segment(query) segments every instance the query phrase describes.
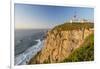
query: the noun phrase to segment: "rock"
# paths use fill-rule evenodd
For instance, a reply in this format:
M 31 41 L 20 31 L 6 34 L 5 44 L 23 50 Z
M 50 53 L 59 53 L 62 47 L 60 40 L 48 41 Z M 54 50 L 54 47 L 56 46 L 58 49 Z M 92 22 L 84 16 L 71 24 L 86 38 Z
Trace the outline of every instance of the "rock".
M 44 46 L 40 53 L 38 54 L 34 61 L 34 62 L 38 61 L 38 63 L 52 63 L 61 62 L 62 61 L 66 58 L 76 49 L 80 47 L 86 37 L 90 35 L 92 32 L 93 34 L 93 31 L 86 29 L 82 30 L 80 29 L 76 30 L 78 29 L 72 30 L 65 30 L 59 31 L 55 29 L 56 30 L 49 31 L 47 32 L 47 36 L 45 40 L 44 41 Z

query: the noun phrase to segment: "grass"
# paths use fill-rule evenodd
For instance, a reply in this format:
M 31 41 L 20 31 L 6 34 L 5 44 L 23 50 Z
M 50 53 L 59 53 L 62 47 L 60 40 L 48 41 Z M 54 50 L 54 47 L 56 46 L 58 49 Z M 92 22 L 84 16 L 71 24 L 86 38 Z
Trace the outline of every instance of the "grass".
M 60 31 L 65 30 L 76 30 L 85 28 L 90 29 L 88 28 L 93 28 L 94 27 L 94 23 L 77 23 L 73 22 L 75 23 L 65 23 L 57 26 L 52 29 L 52 31 L 56 29 L 56 30 Z
M 94 34 L 92 34 L 86 38 L 82 46 L 74 51 L 73 53 L 72 51 L 72 55 L 71 53 L 70 56 L 62 61 L 63 62 L 73 62 L 86 61 L 93 61 L 94 59 Z
M 79 46 L 81 47 L 77 49 L 70 54 L 68 58 L 66 58 L 62 61 L 60 62 L 73 62 L 86 61 L 93 61 L 94 59 L 94 34 L 92 34 L 86 38 L 85 39 L 83 44 L 81 45 L 83 46 Z M 88 28 L 86 29 L 93 28 L 94 28 L 94 23 L 66 23 L 59 25 L 55 27 L 51 30 L 51 34 L 53 31 L 53 30 L 57 30 L 58 34 L 59 32 L 60 31 L 74 30 L 82 30 Z M 39 52 L 35 57 L 30 60 L 29 64 L 37 64 L 40 62 L 36 61 L 37 56 L 41 53 Z M 49 60 L 45 60 L 44 63 L 47 64 L 45 63 L 50 63 L 50 58 L 47 59 Z

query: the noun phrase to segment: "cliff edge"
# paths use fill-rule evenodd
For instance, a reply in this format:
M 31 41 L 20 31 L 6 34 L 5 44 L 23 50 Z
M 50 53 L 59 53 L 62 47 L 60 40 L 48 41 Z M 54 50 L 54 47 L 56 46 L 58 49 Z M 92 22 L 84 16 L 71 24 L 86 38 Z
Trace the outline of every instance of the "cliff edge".
M 87 37 L 94 32 L 94 28 L 93 30 L 94 24 L 92 23 L 65 23 L 60 25 L 59 25 L 55 27 L 46 33 L 46 38 L 44 40 L 44 46 L 40 52 L 38 52 L 38 54 L 30 60 L 29 64 L 33 64 L 44 63 L 57 63 L 62 61 L 66 58 L 68 58 L 71 53 L 78 48 L 81 47 L 84 42 L 85 38 Z

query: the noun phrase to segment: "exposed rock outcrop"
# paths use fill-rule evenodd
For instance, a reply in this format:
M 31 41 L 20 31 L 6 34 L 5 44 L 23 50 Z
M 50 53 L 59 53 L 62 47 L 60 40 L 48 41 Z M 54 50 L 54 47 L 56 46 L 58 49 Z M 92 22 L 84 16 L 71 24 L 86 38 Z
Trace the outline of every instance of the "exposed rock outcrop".
M 77 47 L 78 49 L 84 41 L 84 39 L 92 33 L 94 32 L 90 29 L 87 29 L 83 28 L 85 29 L 80 29 L 76 30 L 78 29 L 72 30 L 63 30 L 59 31 L 55 29 L 47 32 L 47 35 L 45 40 L 44 41 L 44 46 L 41 51 L 40 53 L 39 51 L 39 53 L 36 57 L 32 59 L 30 63 L 32 64 L 35 63 L 53 63 L 60 62 L 69 56 L 73 50 L 74 51 Z

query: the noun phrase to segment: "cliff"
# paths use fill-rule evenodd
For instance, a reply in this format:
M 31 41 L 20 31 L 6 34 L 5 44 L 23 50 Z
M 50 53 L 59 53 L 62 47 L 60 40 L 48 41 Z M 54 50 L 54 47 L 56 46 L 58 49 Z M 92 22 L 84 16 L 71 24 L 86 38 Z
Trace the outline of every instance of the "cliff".
M 44 46 L 40 52 L 33 58 L 30 60 L 29 64 L 40 63 L 54 63 L 63 61 L 65 58 L 69 58 L 68 57 L 71 53 L 82 45 L 86 37 L 93 33 L 93 23 L 85 23 L 83 24 L 79 23 L 81 24 L 77 23 L 69 24 L 70 23 L 65 23 L 63 24 L 62 24 L 58 26 L 54 27 L 54 28 L 46 33 L 46 38 L 44 40 Z

